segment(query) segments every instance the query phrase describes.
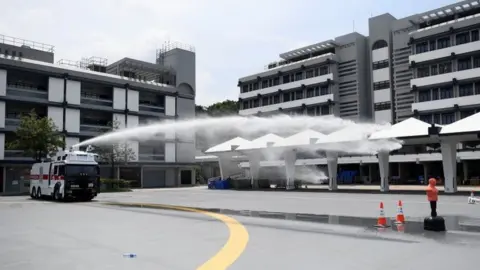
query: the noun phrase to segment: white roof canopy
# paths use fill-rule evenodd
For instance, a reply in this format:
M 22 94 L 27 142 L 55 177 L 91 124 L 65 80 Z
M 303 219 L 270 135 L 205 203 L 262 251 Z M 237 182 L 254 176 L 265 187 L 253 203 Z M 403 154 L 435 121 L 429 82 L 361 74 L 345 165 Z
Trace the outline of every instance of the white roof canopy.
M 328 136 L 324 134 L 310 129 L 306 130 L 298 133 L 286 138 L 285 139 L 280 141 L 273 146 L 278 147 L 285 147 L 294 146 L 307 145 L 316 143 L 319 139 L 325 138 Z
M 441 135 L 447 135 L 461 133 L 473 133 L 480 132 L 480 112 L 460 120 L 448 125 L 444 126 L 440 132 Z
M 429 136 L 428 129 L 431 125 L 415 118 L 410 118 L 403 121 L 393 125 L 390 128 L 373 133 L 368 139 L 382 139 L 403 138 L 414 137 Z
M 237 137 L 235 138 L 220 144 L 212 147 L 205 151 L 205 153 L 212 153 L 225 152 L 234 151 L 238 146 L 249 143 L 250 141 L 247 140 L 240 137 Z
M 285 139 L 281 137 L 272 133 L 269 133 L 254 140 L 245 142 L 245 143 L 240 145 L 236 150 L 248 150 L 259 149 L 269 147 L 274 145 L 284 140 Z

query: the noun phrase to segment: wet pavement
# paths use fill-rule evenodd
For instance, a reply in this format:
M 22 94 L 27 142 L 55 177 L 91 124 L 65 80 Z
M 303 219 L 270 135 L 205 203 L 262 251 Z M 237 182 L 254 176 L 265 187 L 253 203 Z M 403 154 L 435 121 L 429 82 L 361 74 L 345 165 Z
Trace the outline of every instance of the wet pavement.
M 428 209 L 423 196 L 371 195 L 319 194 L 295 193 L 229 192 L 194 189 L 152 191 L 111 194 L 101 194 L 96 201 L 89 203 L 62 203 L 35 201 L 25 197 L 0 199 L 0 262 L 4 269 L 167 269 L 206 269 L 197 268 L 218 254 L 238 234 L 233 225 L 200 213 L 172 210 L 169 205 L 194 207 L 198 210 L 230 216 L 240 222 L 248 232 L 248 242 L 244 250 L 234 245 L 234 249 L 240 250 L 241 254 L 228 269 L 238 270 L 251 269 L 350 269 L 363 270 L 386 269 L 464 269 L 477 267 L 477 258 L 480 245 L 480 205 L 469 205 L 463 197 L 441 197 L 440 213 L 445 219 L 447 232 L 428 232 L 423 230 L 423 218 Z M 380 229 L 375 228 L 379 200 L 385 203 L 389 227 Z M 399 227 L 393 223 L 398 198 L 403 200 L 407 223 Z M 137 258 L 127 259 L 121 255 L 132 252 L 137 254 Z

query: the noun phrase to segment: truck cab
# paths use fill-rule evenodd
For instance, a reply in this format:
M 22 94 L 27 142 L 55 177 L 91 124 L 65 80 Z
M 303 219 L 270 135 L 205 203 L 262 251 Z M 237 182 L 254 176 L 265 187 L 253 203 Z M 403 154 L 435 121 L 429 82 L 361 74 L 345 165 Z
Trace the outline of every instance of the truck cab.
M 82 151 L 60 151 L 50 160 L 33 164 L 31 171 L 30 192 L 32 198 L 39 199 L 45 197 L 51 197 L 56 200 L 71 199 L 86 201 L 92 200 L 100 192 L 100 170 L 96 158 L 96 154 Z

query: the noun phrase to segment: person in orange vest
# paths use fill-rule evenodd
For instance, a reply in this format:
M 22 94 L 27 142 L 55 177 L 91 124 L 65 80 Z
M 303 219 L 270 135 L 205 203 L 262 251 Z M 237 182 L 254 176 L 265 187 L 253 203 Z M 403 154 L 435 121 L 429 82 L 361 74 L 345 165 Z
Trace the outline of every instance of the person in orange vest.
M 434 178 L 430 178 L 429 180 L 429 184 L 426 190 L 427 198 L 430 203 L 431 211 L 431 217 L 436 217 L 437 215 L 436 209 L 437 209 L 438 194 L 438 190 L 436 187 L 436 179 Z

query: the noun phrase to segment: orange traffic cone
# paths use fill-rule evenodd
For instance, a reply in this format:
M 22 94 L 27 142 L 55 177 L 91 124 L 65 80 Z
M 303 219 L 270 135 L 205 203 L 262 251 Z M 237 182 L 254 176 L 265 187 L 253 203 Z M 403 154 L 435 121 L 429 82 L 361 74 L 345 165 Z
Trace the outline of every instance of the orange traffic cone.
M 403 212 L 402 201 L 400 200 L 399 199 L 397 207 L 396 224 L 404 224 L 405 222 L 405 217 Z
M 383 228 L 387 227 L 387 221 L 385 215 L 383 202 L 381 202 L 380 205 L 380 212 L 379 216 L 377 220 L 377 224 L 374 226 L 377 227 Z
M 397 231 L 401 233 L 404 233 L 405 231 L 405 225 L 403 224 L 397 224 Z

